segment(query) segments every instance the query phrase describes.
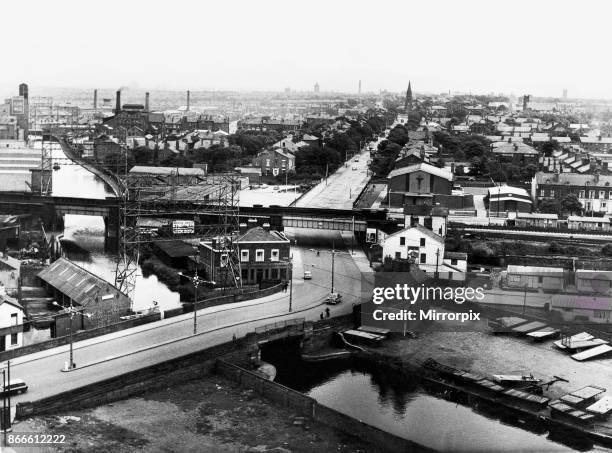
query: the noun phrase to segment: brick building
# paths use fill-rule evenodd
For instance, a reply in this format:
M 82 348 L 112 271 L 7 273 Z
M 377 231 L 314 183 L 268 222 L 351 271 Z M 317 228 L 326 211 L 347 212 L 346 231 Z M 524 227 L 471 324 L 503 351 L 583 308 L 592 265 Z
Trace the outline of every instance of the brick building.
M 238 244 L 241 280 L 243 285 L 252 285 L 267 286 L 287 280 L 290 267 L 290 240 L 282 233 L 270 230 L 268 223 L 261 227 L 252 228 L 246 231 L 246 225 L 241 224 L 241 234 L 235 240 Z M 216 238 L 209 241 L 202 241 L 199 246 L 200 267 L 204 268 L 206 277 L 216 282 L 219 287 L 229 283 L 226 276 L 227 250 L 223 238 Z
M 452 195 L 453 177 L 452 173 L 446 170 L 438 168 L 427 163 L 423 162 L 405 167 L 397 168 L 390 172 L 388 176 L 389 181 L 388 185 L 390 193 L 390 206 L 397 206 L 425 204 L 433 205 L 433 198 L 434 194 Z

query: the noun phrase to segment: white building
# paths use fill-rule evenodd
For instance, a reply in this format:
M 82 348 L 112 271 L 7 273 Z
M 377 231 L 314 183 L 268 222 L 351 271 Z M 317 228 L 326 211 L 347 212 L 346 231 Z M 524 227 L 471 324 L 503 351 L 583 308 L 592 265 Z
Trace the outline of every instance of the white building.
M 386 237 L 383 244 L 383 258 L 390 257 L 396 259 L 413 259 L 420 269 L 433 277 L 437 271 L 441 279 L 464 280 L 467 267 L 467 256 L 463 254 L 445 254 L 445 246 L 443 237 L 419 224 L 413 227 L 406 228 Z
M 18 290 L 19 275 L 21 262 L 19 260 L 9 256 L 0 252 L 0 293 L 12 294 Z
M 19 347 L 23 345 L 23 309 L 17 300 L 5 294 L 2 294 L 0 289 L 0 352 Z

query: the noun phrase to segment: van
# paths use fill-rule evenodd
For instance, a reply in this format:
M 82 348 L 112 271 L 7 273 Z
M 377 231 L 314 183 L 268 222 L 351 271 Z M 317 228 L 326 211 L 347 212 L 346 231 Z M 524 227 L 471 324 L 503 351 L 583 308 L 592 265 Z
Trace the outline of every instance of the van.
M 1 394 L 2 396 L 9 395 L 19 394 L 24 393 L 28 390 L 28 387 L 24 380 L 18 379 L 11 379 L 7 386 L 3 386 Z
M 304 277 L 303 275 L 304 280 L 308 280 L 312 279 L 312 275 L 311 271 L 304 271 Z

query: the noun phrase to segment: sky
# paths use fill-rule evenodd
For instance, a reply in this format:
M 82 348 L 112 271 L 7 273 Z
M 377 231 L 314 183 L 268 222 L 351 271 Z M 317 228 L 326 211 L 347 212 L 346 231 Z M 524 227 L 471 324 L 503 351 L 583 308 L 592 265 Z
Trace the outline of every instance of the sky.
M 33 93 L 37 87 L 118 88 L 124 86 L 144 89 L 281 91 L 287 87 L 299 91 L 312 90 L 316 81 L 323 91 L 356 92 L 360 78 L 363 91 L 405 91 L 409 79 L 416 93 L 453 91 L 561 97 L 563 88 L 567 88 L 569 97 L 612 98 L 612 59 L 610 31 L 612 2 L 605 0 L 558 1 L 544 0 L 437 0 L 423 1 L 401 0 L 354 1 L 335 0 L 281 1 L 273 0 L 243 1 L 131 0 L 92 2 L 65 0 L 12 0 L 0 2 L 0 36 L 4 44 L 0 57 L 0 94 L 25 80 Z

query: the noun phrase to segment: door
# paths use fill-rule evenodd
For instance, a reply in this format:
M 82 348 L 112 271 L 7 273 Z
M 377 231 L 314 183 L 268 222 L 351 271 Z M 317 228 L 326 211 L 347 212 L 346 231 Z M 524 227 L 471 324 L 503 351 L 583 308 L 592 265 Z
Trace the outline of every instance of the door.
M 6 337 L 7 336 L 4 335 L 0 336 L 0 352 L 6 350 Z

